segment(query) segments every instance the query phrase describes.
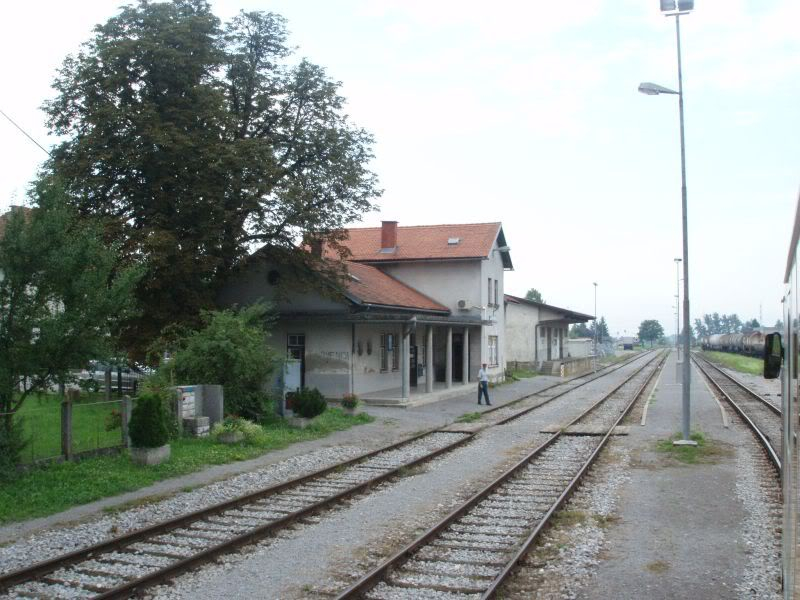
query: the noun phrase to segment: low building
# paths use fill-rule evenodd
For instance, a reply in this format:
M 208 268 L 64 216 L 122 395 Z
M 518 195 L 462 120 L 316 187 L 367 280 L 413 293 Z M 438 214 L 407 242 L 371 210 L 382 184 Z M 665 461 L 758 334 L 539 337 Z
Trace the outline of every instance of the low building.
M 244 305 L 260 301 L 270 301 L 279 315 L 269 343 L 290 358 L 301 361 L 302 386 L 318 388 L 326 397 L 335 398 L 354 393 L 363 399 L 381 404 L 406 404 L 425 401 L 464 391 L 457 388 L 475 381 L 480 364 L 488 363 L 491 379 L 501 380 L 505 369 L 505 325 L 502 307 L 504 271 L 513 267 L 500 223 L 407 227 L 398 227 L 396 222 L 387 221 L 379 228 L 348 229 L 349 238 L 342 243 L 350 250 L 345 288 L 324 294 L 319 291 L 298 292 L 285 285 L 294 275 L 286 269 L 255 254 L 222 292 L 220 299 L 223 305 Z M 336 260 L 333 250 L 322 248 L 325 257 Z
M 562 361 L 570 357 L 566 345 L 569 325 L 575 323 L 584 323 L 595 318 L 590 315 L 507 294 L 505 294 L 506 355 L 508 363 L 522 368 L 541 369 L 549 361 Z

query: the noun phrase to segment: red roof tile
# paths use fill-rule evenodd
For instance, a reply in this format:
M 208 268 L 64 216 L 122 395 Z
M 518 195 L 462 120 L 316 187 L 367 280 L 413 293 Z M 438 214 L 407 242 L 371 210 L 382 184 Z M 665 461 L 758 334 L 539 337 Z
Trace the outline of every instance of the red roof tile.
M 384 273 L 377 268 L 362 264 L 352 262 L 348 262 L 348 269 L 350 276 L 347 285 L 348 293 L 367 304 L 371 304 L 400 307 L 413 309 L 449 312 L 449 309 L 414 289 Z
M 340 242 L 349 249 L 352 254 L 349 260 L 362 262 L 467 258 L 484 258 L 489 256 L 501 226 L 500 222 L 492 223 L 409 226 L 397 228 L 397 246 L 394 253 L 381 253 L 381 227 L 348 229 L 349 239 Z M 449 244 L 448 240 L 457 238 L 459 242 L 455 244 Z M 333 253 L 326 247 L 326 254 L 333 259 Z

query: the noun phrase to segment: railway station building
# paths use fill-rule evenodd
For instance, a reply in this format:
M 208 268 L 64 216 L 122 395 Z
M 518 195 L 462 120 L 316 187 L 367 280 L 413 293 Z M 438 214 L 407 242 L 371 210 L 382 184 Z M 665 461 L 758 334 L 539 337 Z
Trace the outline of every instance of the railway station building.
M 569 325 L 575 323 L 584 323 L 595 318 L 590 315 L 506 294 L 504 300 L 506 332 L 506 351 L 508 363 L 515 367 L 537 370 L 557 374 L 561 372 L 559 367 L 588 358 L 585 356 L 570 356 L 567 342 Z
M 487 363 L 491 380 L 503 380 L 506 365 L 505 346 L 506 334 L 503 283 L 505 271 L 513 268 L 501 223 L 465 224 L 399 227 L 396 221 L 384 221 L 381 227 L 349 229 L 342 244 L 349 249 L 344 287 L 333 294 L 320 290 L 297 291 L 283 286 L 295 275 L 289 267 L 254 254 L 243 269 L 230 281 L 220 296 L 224 305 L 246 305 L 261 301 L 270 302 L 279 316 L 268 341 L 278 352 L 300 362 L 302 386 L 318 388 L 327 398 L 339 398 L 349 393 L 373 404 L 406 405 L 428 402 L 463 393 L 463 387 L 476 381 L 480 364 Z M 338 261 L 338 255 L 331 248 L 321 248 L 324 257 Z

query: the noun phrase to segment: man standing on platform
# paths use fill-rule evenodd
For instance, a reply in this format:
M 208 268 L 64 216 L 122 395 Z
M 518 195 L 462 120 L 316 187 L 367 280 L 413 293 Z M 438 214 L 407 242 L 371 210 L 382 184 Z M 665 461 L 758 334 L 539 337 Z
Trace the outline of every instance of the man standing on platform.
M 489 398 L 488 389 L 488 381 L 489 383 L 488 375 L 486 370 L 487 364 L 483 363 L 481 368 L 478 373 L 478 382 L 479 386 L 478 391 L 478 403 L 480 406 L 482 397 L 485 397 L 487 407 L 491 405 Z

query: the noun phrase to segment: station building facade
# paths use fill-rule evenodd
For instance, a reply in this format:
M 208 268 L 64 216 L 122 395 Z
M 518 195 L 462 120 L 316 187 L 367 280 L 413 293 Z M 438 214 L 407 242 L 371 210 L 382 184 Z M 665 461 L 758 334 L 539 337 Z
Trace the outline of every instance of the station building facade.
M 405 405 L 463 392 L 461 387 L 475 381 L 481 364 L 486 362 L 491 380 L 503 380 L 506 365 L 505 348 L 504 271 L 514 268 L 500 223 L 399 227 L 396 221 L 384 221 L 380 228 L 351 228 L 342 244 L 349 250 L 344 288 L 332 293 L 310 290 L 301 292 L 280 288 L 294 275 L 289 268 L 254 255 L 222 292 L 220 300 L 225 305 L 246 305 L 261 301 L 270 302 L 279 316 L 268 341 L 277 351 L 301 362 L 302 382 L 306 387 L 316 387 L 328 398 L 338 398 L 350 393 L 376 403 Z M 338 253 L 323 247 L 323 257 L 338 261 Z
M 507 361 L 521 368 L 540 370 L 549 362 L 562 362 L 575 357 L 570 356 L 567 342 L 569 325 L 575 323 L 584 323 L 595 318 L 590 315 L 506 294 L 504 300 L 506 330 L 506 349 Z

